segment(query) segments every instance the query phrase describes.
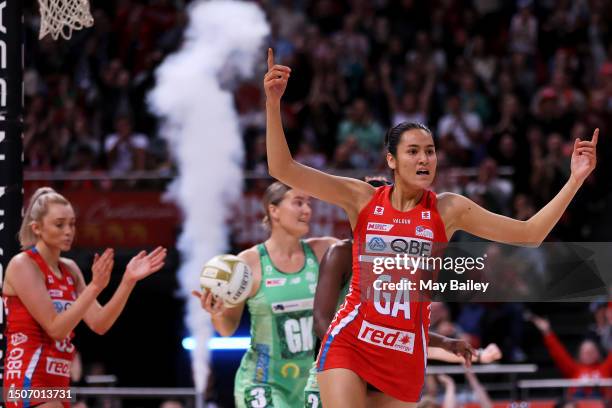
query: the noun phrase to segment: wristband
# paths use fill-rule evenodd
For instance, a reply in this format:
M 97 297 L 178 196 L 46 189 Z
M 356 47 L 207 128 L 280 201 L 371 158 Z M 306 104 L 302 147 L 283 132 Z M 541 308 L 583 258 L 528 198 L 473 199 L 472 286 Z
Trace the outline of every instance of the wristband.
M 484 349 L 480 348 L 476 350 L 476 358 L 477 356 L 476 362 L 480 364 L 482 364 L 481 355 L 482 357 L 483 350 Z

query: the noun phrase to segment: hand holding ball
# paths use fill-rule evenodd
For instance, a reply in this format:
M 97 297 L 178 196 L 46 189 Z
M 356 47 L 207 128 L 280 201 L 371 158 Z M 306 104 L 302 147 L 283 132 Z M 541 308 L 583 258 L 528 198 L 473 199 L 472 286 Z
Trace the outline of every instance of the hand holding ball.
M 251 291 L 253 283 L 253 275 L 249 266 L 241 259 L 233 255 L 226 254 L 216 256 L 209 260 L 204 266 L 200 275 L 200 284 L 203 291 L 207 289 L 211 291 L 215 297 L 222 299 L 226 307 L 234 307 L 243 302 L 247 299 Z

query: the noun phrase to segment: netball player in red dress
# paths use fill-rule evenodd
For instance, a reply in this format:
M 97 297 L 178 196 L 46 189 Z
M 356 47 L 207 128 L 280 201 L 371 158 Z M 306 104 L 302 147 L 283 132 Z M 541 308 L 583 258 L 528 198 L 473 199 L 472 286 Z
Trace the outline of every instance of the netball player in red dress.
M 329 327 L 318 358 L 318 380 L 323 404 L 326 408 L 345 407 L 364 407 L 369 403 L 366 384 L 370 384 L 384 393 L 374 401 L 376 407 L 413 407 L 419 399 L 424 379 L 427 346 L 445 348 L 458 353 L 459 343 L 428 335 L 429 317 L 429 302 L 409 299 L 398 290 L 395 294 L 375 292 L 371 297 L 364 289 L 371 291 L 363 282 L 374 282 L 373 258 L 417 250 L 420 256 L 429 256 L 434 243 L 445 243 L 455 231 L 462 230 L 485 239 L 512 244 L 538 246 L 557 222 L 584 181 L 595 167 L 598 130 L 594 132 L 592 141 L 576 140 L 571 161 L 571 174 L 566 184 L 550 202 L 529 220 L 520 221 L 489 212 L 465 197 L 451 193 L 436 194 L 429 190 L 435 176 L 437 160 L 432 134 L 424 125 L 405 122 L 389 130 L 386 137 L 387 163 L 394 173 L 394 185 L 376 188 L 360 180 L 333 176 L 294 162 L 287 145 L 281 123 L 280 102 L 291 72 L 289 67 L 274 64 L 272 50 L 268 50 L 268 71 L 264 78 L 267 118 L 267 154 L 270 175 L 281 181 L 312 196 L 342 207 L 347 213 L 354 234 L 353 257 L 353 274 L 349 294 Z
M 70 369 L 75 352 L 72 342 L 74 328 L 82 319 L 96 333 L 103 334 L 112 326 L 122 311 L 132 290 L 137 282 L 162 268 L 167 250 L 159 247 L 147 255 L 143 250 L 129 262 L 120 284 L 109 302 L 103 308 L 95 299 L 108 284 L 113 266 L 113 249 L 107 249 L 100 257 L 96 254 L 92 267 L 92 281 L 87 285 L 75 261 L 60 256 L 61 252 L 69 250 L 75 235 L 75 216 L 71 205 L 64 197 L 48 187 L 37 189 L 31 198 L 19 234 L 20 242 L 24 251 L 14 257 L 7 267 L 3 290 L 3 298 L 7 312 L 7 323 L 5 332 L 7 343 L 5 362 L 3 392 L 6 406 L 10 408 L 31 407 L 37 406 L 47 408 L 68 407 L 67 394 L 61 391 L 69 389 Z

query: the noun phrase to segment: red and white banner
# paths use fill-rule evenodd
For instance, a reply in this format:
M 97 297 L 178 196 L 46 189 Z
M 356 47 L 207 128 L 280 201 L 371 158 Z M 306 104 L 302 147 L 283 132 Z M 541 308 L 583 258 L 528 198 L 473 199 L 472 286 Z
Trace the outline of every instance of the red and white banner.
M 182 220 L 179 209 L 173 204 L 161 200 L 163 192 L 157 191 L 99 191 L 95 189 L 57 189 L 73 204 L 77 218 L 77 234 L 74 246 L 78 248 L 114 247 L 119 248 L 138 248 L 160 245 L 171 247 L 175 246 Z M 231 216 L 227 223 L 230 243 L 237 249 L 245 249 L 268 238 L 269 232 L 262 226 L 263 212 L 260 194 L 245 193 L 242 200 L 232 207 Z M 334 236 L 340 238 L 350 237 L 350 227 L 344 211 L 339 208 L 317 200 L 311 200 L 312 212 L 310 236 Z M 29 197 L 36 188 L 40 187 L 39 183 L 27 183 L 25 197 Z

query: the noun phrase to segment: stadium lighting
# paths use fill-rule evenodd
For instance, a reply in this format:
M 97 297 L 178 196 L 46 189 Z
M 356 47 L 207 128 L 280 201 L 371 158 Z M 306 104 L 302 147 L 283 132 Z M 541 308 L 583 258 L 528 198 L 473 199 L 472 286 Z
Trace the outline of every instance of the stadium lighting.
M 214 337 L 209 340 L 208 346 L 210 350 L 245 350 L 249 347 L 250 343 L 250 337 Z M 197 344 L 195 339 L 192 337 L 187 337 L 182 340 L 182 345 L 185 350 L 193 350 Z

